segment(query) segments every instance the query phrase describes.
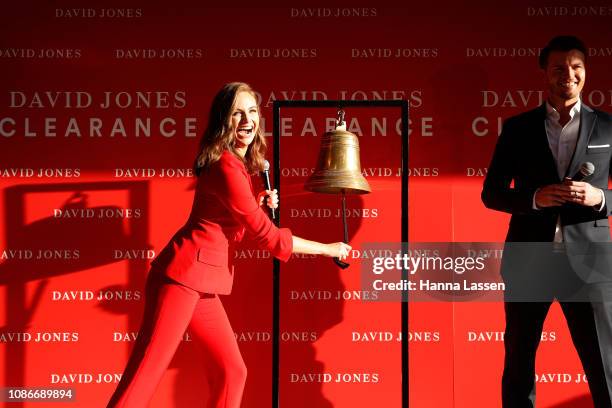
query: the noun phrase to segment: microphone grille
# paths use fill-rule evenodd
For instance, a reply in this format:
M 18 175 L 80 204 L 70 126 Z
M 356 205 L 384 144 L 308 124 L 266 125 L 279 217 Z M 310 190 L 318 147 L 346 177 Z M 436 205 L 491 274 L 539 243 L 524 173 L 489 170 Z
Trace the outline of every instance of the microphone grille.
M 269 171 L 270 167 L 269 161 L 264 159 L 263 166 L 263 170 L 265 171 Z M 592 167 L 592 164 L 591 165 Z
M 584 162 L 586 163 L 583 163 L 580 169 L 580 173 L 586 177 L 591 175 L 594 173 L 595 167 L 593 163 L 589 162 Z

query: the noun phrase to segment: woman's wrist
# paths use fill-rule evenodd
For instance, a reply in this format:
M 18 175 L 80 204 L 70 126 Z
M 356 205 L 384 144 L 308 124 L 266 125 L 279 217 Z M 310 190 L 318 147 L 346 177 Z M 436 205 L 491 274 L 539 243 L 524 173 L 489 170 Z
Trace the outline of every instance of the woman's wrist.
M 293 235 L 293 252 L 296 253 L 310 254 L 328 256 L 332 256 L 332 249 L 330 245 L 322 243 L 315 241 L 306 240 L 297 236 Z

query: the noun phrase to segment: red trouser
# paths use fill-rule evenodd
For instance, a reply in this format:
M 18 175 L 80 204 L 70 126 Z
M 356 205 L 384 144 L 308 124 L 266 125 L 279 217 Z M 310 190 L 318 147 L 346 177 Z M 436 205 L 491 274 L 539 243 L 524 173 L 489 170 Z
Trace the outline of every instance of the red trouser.
M 239 408 L 246 378 L 246 368 L 224 309 L 217 295 L 200 293 L 182 285 L 152 271 L 147 281 L 145 310 L 141 329 L 121 380 L 107 407 L 120 407 L 125 408 L 146 407 L 169 364 L 188 327 L 194 342 L 200 344 L 208 358 L 203 363 L 207 371 L 210 387 L 210 395 L 207 407 L 214 408 Z

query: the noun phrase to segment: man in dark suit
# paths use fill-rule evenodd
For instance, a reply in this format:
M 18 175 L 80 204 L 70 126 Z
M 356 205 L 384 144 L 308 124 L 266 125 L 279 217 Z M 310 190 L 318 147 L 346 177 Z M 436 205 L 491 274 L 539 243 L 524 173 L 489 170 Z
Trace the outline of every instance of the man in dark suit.
M 512 213 L 502 263 L 502 275 L 506 284 L 505 301 L 506 324 L 504 373 L 502 379 L 502 403 L 505 408 L 535 407 L 535 357 L 546 315 L 553 300 L 559 301 L 588 380 L 595 408 L 611 408 L 612 309 L 608 302 L 589 302 L 588 293 L 599 290 L 600 298 L 607 281 L 612 283 L 612 269 L 603 266 L 596 274 L 584 272 L 584 265 L 592 265 L 589 259 L 574 257 L 572 247 L 610 241 L 610 231 L 607 217 L 612 214 L 612 190 L 608 190 L 608 178 L 611 173 L 612 139 L 612 116 L 582 104 L 580 97 L 585 81 L 587 49 L 579 38 L 568 36 L 554 37 L 541 52 L 539 59 L 548 90 L 548 100 L 540 107 L 505 120 L 483 187 L 482 200 L 487 208 Z M 585 161 L 594 164 L 594 173 L 585 181 L 572 181 Z M 596 251 L 586 258 L 598 256 Z

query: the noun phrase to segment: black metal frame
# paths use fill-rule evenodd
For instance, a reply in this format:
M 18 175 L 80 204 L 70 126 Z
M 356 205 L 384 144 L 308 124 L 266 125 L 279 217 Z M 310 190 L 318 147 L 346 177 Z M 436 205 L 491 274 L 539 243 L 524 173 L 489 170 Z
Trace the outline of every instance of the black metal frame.
M 408 134 L 408 102 L 404 100 L 367 100 L 363 101 L 349 100 L 290 100 L 284 101 L 275 100 L 273 104 L 273 129 L 274 185 L 280 190 L 280 107 L 295 108 L 313 108 L 378 107 L 399 107 L 401 111 L 401 135 L 402 151 L 401 194 L 401 230 L 402 252 L 407 253 L 408 233 L 408 155 L 409 151 Z M 272 343 L 273 347 L 272 372 L 272 408 L 279 408 L 279 387 L 280 347 L 279 337 L 280 303 L 280 262 L 274 258 L 273 265 L 273 326 Z M 404 289 L 402 293 L 401 312 L 401 325 L 402 339 L 401 343 L 402 393 L 402 408 L 409 408 L 409 376 L 408 327 L 408 291 Z M 402 279 L 408 279 L 408 270 L 402 270 Z M 275 222 L 278 227 L 280 221 L 280 212 L 278 212 Z

